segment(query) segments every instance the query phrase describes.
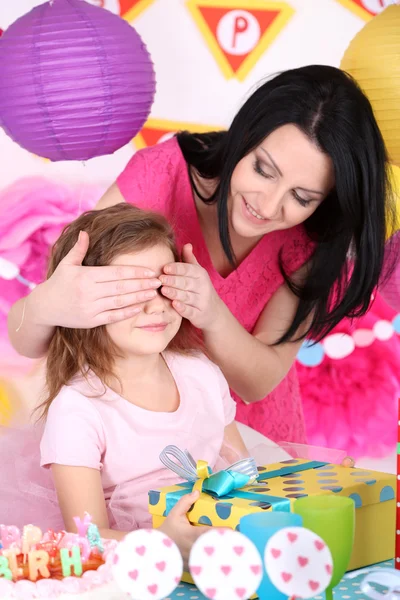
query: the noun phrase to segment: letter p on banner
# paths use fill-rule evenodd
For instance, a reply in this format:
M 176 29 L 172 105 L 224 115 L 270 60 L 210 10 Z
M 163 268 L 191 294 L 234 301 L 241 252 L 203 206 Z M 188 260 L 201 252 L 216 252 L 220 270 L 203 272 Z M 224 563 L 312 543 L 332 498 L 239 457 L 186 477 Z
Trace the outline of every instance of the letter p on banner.
M 243 81 L 251 70 L 293 15 L 295 11 L 285 2 L 270 2 L 266 0 L 187 0 L 187 6 L 218 66 L 227 79 L 234 78 Z

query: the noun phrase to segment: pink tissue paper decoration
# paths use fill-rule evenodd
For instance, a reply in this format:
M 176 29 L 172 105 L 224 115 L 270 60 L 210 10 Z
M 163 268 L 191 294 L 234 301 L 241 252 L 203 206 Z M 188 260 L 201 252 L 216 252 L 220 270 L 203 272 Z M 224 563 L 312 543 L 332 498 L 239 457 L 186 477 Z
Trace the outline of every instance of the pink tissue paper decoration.
M 388 341 L 375 340 L 370 346 L 362 348 L 358 347 L 346 358 L 336 360 L 325 357 L 319 366 L 310 368 L 297 363 L 297 369 L 299 377 L 305 415 L 308 443 L 314 445 L 342 449 L 355 458 L 363 456 L 378 457 L 386 456 L 395 449 L 397 430 L 397 401 L 400 395 L 400 337 L 395 333 Z M 396 313 L 378 295 L 369 312 L 363 317 L 354 321 L 344 320 L 334 329 L 334 333 L 351 333 L 360 328 L 372 329 L 376 322 L 383 319 L 392 320 Z
M 69 186 L 43 178 L 36 177 L 19 180 L 0 192 L 0 259 L 5 259 L 19 268 L 21 276 L 30 282 L 37 284 L 44 280 L 47 268 L 47 263 L 51 247 L 65 226 L 86 210 L 93 208 L 104 190 L 97 186 Z M 0 278 L 0 375 L 12 376 L 13 374 L 26 373 L 33 364 L 31 360 L 19 356 L 12 347 L 8 339 L 7 328 L 7 315 L 12 304 L 18 299 L 26 295 L 29 291 L 25 284 L 15 278 L 8 280 Z

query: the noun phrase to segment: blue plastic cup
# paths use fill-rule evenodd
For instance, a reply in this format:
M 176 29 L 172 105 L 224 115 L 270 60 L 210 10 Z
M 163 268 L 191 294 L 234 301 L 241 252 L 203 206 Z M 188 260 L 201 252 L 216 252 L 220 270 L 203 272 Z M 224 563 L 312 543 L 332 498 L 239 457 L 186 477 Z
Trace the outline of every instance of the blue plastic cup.
M 257 592 L 260 600 L 287 600 L 287 596 L 276 589 L 270 580 L 265 569 L 264 558 L 265 547 L 270 538 L 278 531 L 286 527 L 302 526 L 302 518 L 300 515 L 288 512 L 271 511 L 271 512 L 256 513 L 245 516 L 240 519 L 240 532 L 250 539 L 256 546 L 262 558 L 263 564 L 263 577 Z

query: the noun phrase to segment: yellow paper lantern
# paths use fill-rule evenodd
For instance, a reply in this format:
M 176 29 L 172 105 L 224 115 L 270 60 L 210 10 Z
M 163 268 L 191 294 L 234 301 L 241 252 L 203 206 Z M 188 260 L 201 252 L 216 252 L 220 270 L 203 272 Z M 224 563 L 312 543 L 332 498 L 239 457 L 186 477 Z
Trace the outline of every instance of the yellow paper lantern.
M 387 233 L 387 239 L 391 237 L 394 233 L 400 229 L 400 168 L 394 165 L 391 165 L 391 169 L 390 178 L 394 194 L 394 201 L 395 215 L 394 222 L 389 221 Z
M 354 77 L 368 97 L 371 103 L 388 150 L 391 162 L 400 167 L 400 5 L 390 5 L 365 25 L 361 31 L 354 37 L 344 55 L 340 67 Z

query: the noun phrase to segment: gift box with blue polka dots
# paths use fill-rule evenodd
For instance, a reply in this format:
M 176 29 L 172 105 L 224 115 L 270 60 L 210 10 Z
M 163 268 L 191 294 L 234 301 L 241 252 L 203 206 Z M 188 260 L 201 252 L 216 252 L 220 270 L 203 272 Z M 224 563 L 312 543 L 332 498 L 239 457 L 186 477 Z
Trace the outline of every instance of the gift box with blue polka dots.
M 354 549 L 349 569 L 354 569 L 391 559 L 394 555 L 396 502 L 395 497 L 396 475 L 299 459 L 293 459 L 281 463 L 259 467 L 259 481 L 255 484 L 237 490 L 222 498 L 216 498 L 203 492 L 188 514 L 189 521 L 195 525 L 221 526 L 239 530 L 240 517 L 250 513 L 274 510 L 290 510 L 297 498 L 312 495 L 336 494 L 350 497 L 354 500 L 356 509 L 356 528 Z M 155 527 L 159 526 L 178 499 L 192 489 L 192 483 L 184 483 L 149 492 L 149 510 L 153 517 L 153 523 Z

